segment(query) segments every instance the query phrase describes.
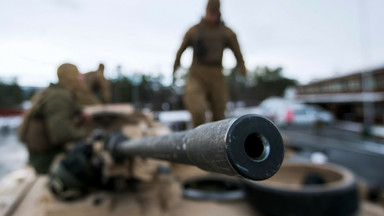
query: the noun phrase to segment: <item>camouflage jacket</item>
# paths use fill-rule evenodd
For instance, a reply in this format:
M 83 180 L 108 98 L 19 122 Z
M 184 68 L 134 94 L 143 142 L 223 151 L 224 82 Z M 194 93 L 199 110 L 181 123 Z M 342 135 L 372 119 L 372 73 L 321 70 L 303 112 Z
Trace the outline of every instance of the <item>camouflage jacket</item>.
M 86 133 L 85 131 L 75 126 L 73 120 L 76 114 L 79 110 L 76 105 L 72 95 L 70 91 L 58 85 L 51 85 L 41 92 L 36 94 L 31 100 L 32 106 L 27 112 L 19 129 L 19 136 L 21 140 L 25 142 L 29 148 L 37 150 L 44 150 L 72 141 L 85 137 Z

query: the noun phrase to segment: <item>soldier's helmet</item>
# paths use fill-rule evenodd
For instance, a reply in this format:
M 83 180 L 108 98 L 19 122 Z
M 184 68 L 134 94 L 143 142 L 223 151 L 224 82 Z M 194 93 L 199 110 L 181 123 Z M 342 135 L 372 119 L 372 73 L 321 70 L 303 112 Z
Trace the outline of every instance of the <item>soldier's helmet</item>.
M 65 63 L 61 65 L 60 65 L 58 69 L 57 70 L 57 75 L 59 80 L 59 84 L 65 88 L 72 90 L 79 88 L 81 85 L 79 78 L 81 75 L 77 67 L 77 66 L 74 65 L 69 63 Z

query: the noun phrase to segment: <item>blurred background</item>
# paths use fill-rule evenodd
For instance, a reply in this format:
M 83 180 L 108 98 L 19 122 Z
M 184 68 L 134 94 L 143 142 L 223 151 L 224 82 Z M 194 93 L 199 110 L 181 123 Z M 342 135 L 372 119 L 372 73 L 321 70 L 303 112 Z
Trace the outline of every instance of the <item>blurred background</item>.
M 260 114 L 268 117 L 279 126 L 283 135 L 287 137 L 287 145 L 299 150 L 301 159 L 323 163 L 328 161 L 345 166 L 367 181 L 370 187 L 382 191 L 384 187 L 384 176 L 380 169 L 384 159 L 384 33 L 382 26 L 384 2 L 380 0 L 315 0 L 311 1 L 289 0 L 242 0 L 236 1 L 222 0 L 222 17 L 225 23 L 237 33 L 248 71 L 247 77 L 238 77 L 234 70 L 235 60 L 231 52 L 225 52 L 223 63 L 228 82 L 231 99 L 227 106 L 227 117 L 234 117 L 250 113 Z M 177 50 L 187 29 L 198 22 L 204 14 L 206 1 L 168 0 L 159 1 L 151 0 L 110 1 L 100 0 L 85 1 L 71 0 L 18 0 L 10 1 L 0 0 L 0 178 L 10 171 L 23 166 L 27 159 L 27 154 L 23 146 L 16 138 L 15 131 L 21 120 L 21 114 L 29 105 L 29 99 L 37 91 L 56 81 L 56 68 L 65 61 L 76 64 L 82 72 L 96 70 L 99 63 L 105 64 L 105 75 L 111 82 L 114 103 L 126 102 L 134 104 L 136 108 L 148 108 L 155 112 L 159 120 L 175 130 L 182 130 L 189 127 L 190 115 L 184 109 L 181 97 L 183 92 L 184 77 L 191 62 L 192 51 L 188 49 L 181 59 L 182 68 L 176 83 L 172 85 L 172 67 Z

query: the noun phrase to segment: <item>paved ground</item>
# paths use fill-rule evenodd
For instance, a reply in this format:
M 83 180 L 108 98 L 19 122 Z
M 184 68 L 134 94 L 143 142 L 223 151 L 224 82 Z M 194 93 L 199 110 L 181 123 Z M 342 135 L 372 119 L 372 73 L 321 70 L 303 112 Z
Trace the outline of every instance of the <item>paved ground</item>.
M 359 132 L 362 131 L 363 125 L 360 123 L 351 122 L 347 121 L 337 121 L 332 126 L 339 129 L 357 133 L 361 133 Z M 384 144 L 384 125 L 375 125 L 371 127 L 371 132 L 373 136 L 377 139 L 380 139 Z

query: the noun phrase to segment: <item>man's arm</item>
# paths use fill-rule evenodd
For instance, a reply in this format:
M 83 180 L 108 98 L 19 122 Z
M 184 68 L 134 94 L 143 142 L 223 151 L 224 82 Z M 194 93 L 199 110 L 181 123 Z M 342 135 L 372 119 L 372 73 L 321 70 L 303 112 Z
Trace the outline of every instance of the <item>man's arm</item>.
M 84 138 L 86 135 L 85 131 L 75 126 L 72 120 L 75 105 L 70 95 L 60 94 L 56 95 L 52 95 L 47 101 L 44 112 L 45 112 L 45 120 L 50 142 L 54 144 L 60 144 L 71 141 L 79 139 Z
M 187 48 L 187 47 L 192 45 L 191 38 L 191 36 L 192 28 L 188 30 L 184 37 L 181 45 L 176 55 L 176 56 L 173 69 L 173 73 L 174 75 L 176 71 L 180 65 L 180 61 L 182 54 Z
M 227 43 L 228 48 L 230 48 L 234 54 L 235 57 L 237 61 L 237 69 L 241 74 L 245 76 L 246 74 L 246 69 L 242 54 L 240 48 L 240 46 L 238 42 L 236 34 L 230 29 L 228 27 L 228 45 Z

